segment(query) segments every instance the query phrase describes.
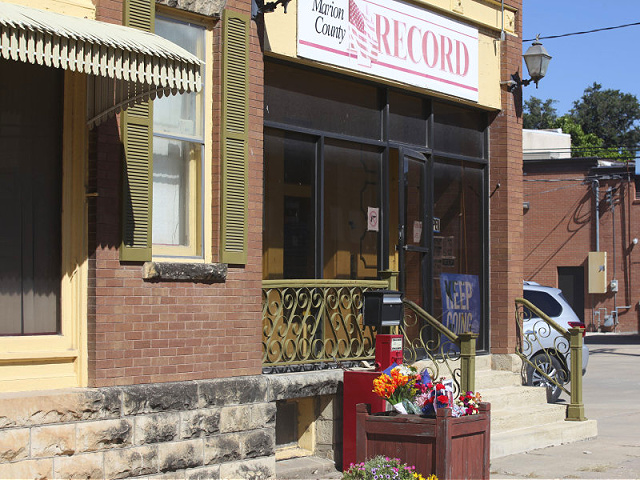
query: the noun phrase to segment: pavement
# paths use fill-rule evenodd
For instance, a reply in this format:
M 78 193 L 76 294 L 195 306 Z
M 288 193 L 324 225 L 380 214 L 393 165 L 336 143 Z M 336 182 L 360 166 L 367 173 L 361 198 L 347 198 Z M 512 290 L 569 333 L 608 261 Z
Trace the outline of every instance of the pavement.
M 587 333 L 585 340 L 589 347 L 590 354 L 587 372 L 583 379 L 583 395 L 586 417 L 598 420 L 598 438 L 536 450 L 491 460 L 491 479 L 640 479 L 640 335 L 608 333 Z M 560 400 L 569 404 L 569 399 L 563 394 Z

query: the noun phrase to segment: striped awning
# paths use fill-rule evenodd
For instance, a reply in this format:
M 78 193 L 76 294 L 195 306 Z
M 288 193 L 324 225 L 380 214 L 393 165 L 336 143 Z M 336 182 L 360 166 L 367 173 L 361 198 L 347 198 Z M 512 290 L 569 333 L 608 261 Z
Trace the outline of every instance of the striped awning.
M 157 35 L 133 28 L 82 18 L 78 18 L 0 1 L 0 57 L 8 59 L 84 73 L 92 76 L 90 89 L 102 98 L 96 98 L 98 105 L 89 105 L 88 123 L 92 125 L 100 122 L 105 116 L 140 101 L 157 96 L 197 91 L 201 88 L 201 60 L 177 45 Z

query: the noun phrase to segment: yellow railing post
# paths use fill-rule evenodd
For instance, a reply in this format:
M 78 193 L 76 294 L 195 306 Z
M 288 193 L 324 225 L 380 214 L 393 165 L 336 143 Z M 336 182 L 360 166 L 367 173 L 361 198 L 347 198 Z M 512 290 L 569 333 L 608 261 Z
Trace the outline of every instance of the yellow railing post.
M 462 333 L 458 335 L 460 341 L 461 363 L 461 394 L 470 391 L 475 391 L 475 368 L 476 346 L 476 340 L 479 334 L 471 333 Z
M 584 414 L 584 408 L 582 392 L 582 356 L 583 340 L 581 328 L 573 327 L 568 330 L 570 337 L 571 366 L 570 370 L 571 374 L 571 402 L 567 409 L 566 421 L 582 421 L 587 420 Z

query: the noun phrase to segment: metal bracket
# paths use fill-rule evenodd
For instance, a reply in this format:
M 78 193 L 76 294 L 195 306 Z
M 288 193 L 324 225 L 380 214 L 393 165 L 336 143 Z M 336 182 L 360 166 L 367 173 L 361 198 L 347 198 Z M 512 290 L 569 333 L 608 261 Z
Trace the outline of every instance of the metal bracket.
M 252 0 L 251 9 L 251 17 L 254 21 L 259 14 L 269 13 L 274 12 L 279 4 L 283 6 L 284 12 L 286 15 L 288 5 L 291 0 L 282 0 L 270 1 L 266 2 L 266 4 L 264 0 Z

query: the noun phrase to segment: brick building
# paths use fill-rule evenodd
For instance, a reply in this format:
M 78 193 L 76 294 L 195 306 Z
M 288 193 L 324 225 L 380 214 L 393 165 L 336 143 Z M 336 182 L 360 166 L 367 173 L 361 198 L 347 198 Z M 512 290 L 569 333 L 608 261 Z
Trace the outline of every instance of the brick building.
M 639 328 L 638 311 L 638 291 L 635 286 L 634 271 L 637 263 L 634 240 L 640 235 L 634 227 L 637 214 L 636 176 L 632 165 L 595 158 L 571 158 L 570 142 L 563 148 L 536 148 L 532 142 L 525 145 L 524 173 L 524 223 L 526 243 L 524 254 L 524 278 L 545 285 L 555 286 L 562 289 L 570 304 L 591 331 L 637 332 Z M 592 256 L 596 251 L 607 256 L 597 261 L 589 259 L 590 251 Z M 558 133 L 545 131 L 542 135 L 559 137 Z M 529 131 L 539 136 L 541 132 Z
M 3 268 L 0 272 L 1 326 L 0 381 L 2 412 L 0 477 L 119 478 L 161 474 L 191 478 L 273 478 L 276 458 L 308 452 L 340 460 L 341 369 L 324 368 L 372 357 L 372 333 L 362 329 L 355 301 L 365 289 L 392 285 L 436 314 L 440 310 L 439 275 L 447 273 L 476 276 L 481 297 L 478 350 L 509 366 L 516 342 L 513 299 L 521 294 L 523 270 L 521 97 L 500 83 L 521 68 L 521 0 L 494 2 L 419 0 L 382 7 L 367 1 L 326 3 L 298 0 L 262 13 L 248 0 L 197 2 L 185 0 L 12 0 L 0 3 L 0 138 L 7 168 L 2 170 Z M 362 338 L 345 352 L 345 332 L 359 321 Z M 297 319 L 295 324 L 282 324 L 286 314 Z M 314 45 L 312 32 L 327 38 Z M 296 330 L 306 334 L 292 342 Z

